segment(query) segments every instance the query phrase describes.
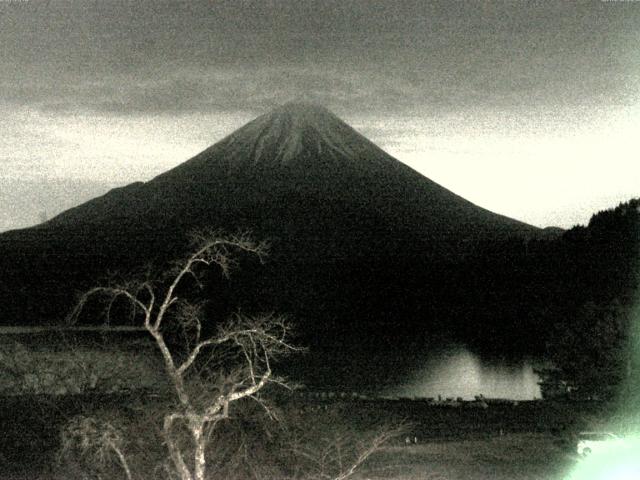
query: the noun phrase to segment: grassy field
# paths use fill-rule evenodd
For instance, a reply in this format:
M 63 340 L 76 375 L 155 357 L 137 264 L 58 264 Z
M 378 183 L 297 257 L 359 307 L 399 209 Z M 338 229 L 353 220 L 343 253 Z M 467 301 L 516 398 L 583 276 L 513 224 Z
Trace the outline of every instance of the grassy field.
M 486 408 L 432 406 L 425 402 L 404 400 L 392 401 L 335 400 L 321 401 L 298 398 L 286 401 L 282 408 L 301 426 L 313 421 L 323 423 L 317 427 L 318 435 L 332 436 L 338 424 L 346 425 L 355 432 L 367 432 L 379 425 L 407 424 L 406 434 L 372 456 L 355 478 L 375 480 L 387 479 L 394 480 L 493 480 L 561 480 L 579 460 L 574 452 L 575 443 L 572 437 L 577 431 L 596 425 L 603 411 L 603 405 L 541 402 L 525 402 L 518 404 L 492 405 Z M 90 413 L 94 406 L 104 410 L 105 400 L 100 398 L 87 399 L 71 398 L 57 400 L 4 398 L 0 407 L 0 421 L 3 429 L 0 444 L 1 479 L 63 479 L 66 475 L 52 469 L 60 428 L 72 415 L 79 412 Z M 131 406 L 131 399 L 110 397 L 111 411 L 116 412 Z M 136 412 L 129 408 L 128 418 L 135 419 Z
M 578 459 L 574 454 L 559 446 L 556 437 L 548 434 L 534 434 L 518 433 L 482 439 L 431 441 L 417 445 L 388 447 L 374 456 L 361 473 L 361 478 L 375 480 L 387 479 L 400 480 L 554 480 L 561 480 Z

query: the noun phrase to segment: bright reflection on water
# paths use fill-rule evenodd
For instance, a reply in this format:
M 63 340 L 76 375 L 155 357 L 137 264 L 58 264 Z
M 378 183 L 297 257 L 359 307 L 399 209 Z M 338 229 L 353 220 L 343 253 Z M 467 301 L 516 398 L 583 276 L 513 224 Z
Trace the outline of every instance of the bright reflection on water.
M 423 366 L 400 385 L 389 388 L 385 393 L 389 395 L 412 397 L 432 397 L 473 399 L 477 394 L 490 398 L 504 398 L 518 400 L 528 400 L 541 398 L 539 378 L 528 361 L 511 362 L 504 360 L 486 360 L 464 348 L 458 346 L 431 353 L 425 360 Z

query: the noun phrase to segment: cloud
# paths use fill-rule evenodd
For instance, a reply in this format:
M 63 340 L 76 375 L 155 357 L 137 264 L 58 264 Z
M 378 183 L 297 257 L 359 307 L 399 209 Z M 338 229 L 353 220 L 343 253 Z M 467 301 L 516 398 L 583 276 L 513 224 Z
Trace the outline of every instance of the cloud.
M 279 67 L 275 66 L 235 68 L 164 68 L 148 76 L 122 74 L 91 78 L 76 76 L 67 76 L 60 82 L 39 81 L 32 78 L 17 79 L 11 82 L 5 80 L 2 85 L 7 100 L 19 105 L 29 105 L 48 111 L 69 112 L 87 110 L 119 114 L 162 113 L 166 114 L 195 112 L 206 113 L 221 111 L 248 111 L 259 112 L 292 99 L 306 99 L 343 110 L 371 111 L 392 105 L 398 106 L 415 104 L 416 98 L 400 82 L 391 82 L 371 72 L 365 79 L 355 72 L 343 72 L 321 65 Z
M 637 101 L 640 90 L 640 58 L 634 47 L 640 39 L 638 9 L 611 8 L 600 5 L 567 7 L 564 2 L 523 3 L 501 2 L 482 5 L 471 2 L 341 2 L 287 1 L 265 2 L 197 1 L 180 3 L 140 2 L 68 2 L 47 5 L 36 2 L 15 2 L 0 4 L 0 44 L 4 50 L 0 66 L 0 84 L 4 101 L 50 110 L 69 111 L 91 110 L 116 114 L 257 111 L 293 98 L 308 98 L 338 110 L 365 112 L 408 112 L 426 107 L 443 111 L 480 105 L 629 104 Z
M 493 106 L 530 108 L 538 105 L 635 104 L 640 96 L 640 80 L 626 78 L 621 72 L 601 70 L 587 78 L 564 79 L 564 74 L 550 75 L 548 69 L 526 76 L 526 61 L 504 59 L 501 65 L 468 65 L 464 68 L 475 70 L 473 74 L 452 74 L 445 69 L 434 71 L 398 66 L 393 62 L 383 71 L 368 65 L 337 66 L 331 63 L 282 66 L 267 65 L 236 67 L 195 66 L 185 67 L 164 66 L 152 72 L 106 74 L 99 77 L 67 74 L 57 79 L 44 81 L 44 76 L 26 77 L 2 82 L 5 99 L 17 105 L 28 105 L 45 110 L 66 112 L 83 111 L 106 112 L 119 115 L 205 113 L 244 111 L 257 113 L 292 99 L 305 99 L 325 105 L 339 113 L 411 114 L 420 111 L 444 112 L 479 106 L 489 107 Z

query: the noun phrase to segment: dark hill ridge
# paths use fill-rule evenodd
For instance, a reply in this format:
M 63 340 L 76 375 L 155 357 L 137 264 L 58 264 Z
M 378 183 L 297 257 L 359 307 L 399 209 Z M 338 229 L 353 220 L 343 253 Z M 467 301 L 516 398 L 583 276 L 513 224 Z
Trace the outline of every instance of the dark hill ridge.
M 148 182 L 131 184 L 67 211 L 39 227 L 0 234 L 0 263 L 4 276 L 0 289 L 3 324 L 56 322 L 72 307 L 74 291 L 92 287 L 108 270 L 126 272 L 149 262 L 161 264 L 184 251 L 186 235 L 192 229 L 210 226 L 230 231 L 249 228 L 257 238 L 271 240 L 272 254 L 266 267 L 247 266 L 235 277 L 228 303 L 239 303 L 248 307 L 289 313 L 300 321 L 310 336 L 321 331 L 328 345 L 349 338 L 359 343 L 376 337 L 393 342 L 393 335 L 409 335 L 426 329 L 435 321 L 437 296 L 449 284 L 450 268 L 483 246 L 507 238 L 527 238 L 539 235 L 542 230 L 479 208 L 394 159 L 324 108 L 293 102 L 262 115 L 190 160 Z

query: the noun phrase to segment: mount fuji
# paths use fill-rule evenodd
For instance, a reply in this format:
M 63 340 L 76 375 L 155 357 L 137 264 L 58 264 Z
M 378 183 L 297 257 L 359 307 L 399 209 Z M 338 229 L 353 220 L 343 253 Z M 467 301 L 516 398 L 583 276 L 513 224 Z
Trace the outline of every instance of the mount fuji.
M 413 335 L 443 321 L 438 293 L 451 284 L 449 272 L 484 247 L 508 239 L 529 239 L 543 234 L 540 229 L 491 212 L 469 202 L 396 160 L 323 107 L 302 103 L 289 103 L 262 115 L 189 160 L 147 182 L 131 183 L 69 210 L 38 226 L 0 234 L 0 302 L 3 306 L 0 324 L 52 324 L 62 319 L 74 302 L 74 292 L 94 285 L 108 272 L 127 272 L 149 263 L 160 265 L 185 251 L 187 234 L 194 229 L 212 227 L 231 232 L 249 229 L 256 239 L 267 239 L 272 247 L 267 265 L 243 268 L 232 282 L 229 300 L 253 308 L 287 313 L 301 322 L 303 332 L 314 341 L 333 345 L 351 339 L 365 342 L 377 336 L 381 342 L 393 342 L 396 336 Z
M 309 254 L 313 254 L 313 245 L 322 250 L 322 256 L 349 257 L 388 245 L 414 249 L 422 255 L 465 255 L 481 242 L 518 235 L 530 235 L 538 229 L 493 213 L 476 206 L 421 175 L 392 157 L 322 107 L 303 103 L 289 103 L 259 117 L 193 158 L 146 183 L 135 183 L 107 194 L 61 214 L 34 231 L 57 229 L 89 230 L 102 224 L 116 224 L 115 228 L 148 226 L 151 232 L 174 227 L 185 229 L 207 225 L 218 225 L 225 229 L 248 228 L 257 234 L 280 238 L 286 236 Z M 349 240 L 363 244 L 349 253 Z M 333 247 L 327 252 L 328 239 Z

